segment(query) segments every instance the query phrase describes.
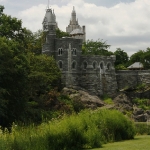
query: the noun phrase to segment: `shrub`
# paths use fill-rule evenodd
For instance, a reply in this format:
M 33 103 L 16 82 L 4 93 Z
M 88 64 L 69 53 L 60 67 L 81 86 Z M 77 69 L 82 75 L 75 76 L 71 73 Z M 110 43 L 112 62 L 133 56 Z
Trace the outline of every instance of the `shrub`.
M 108 95 L 104 94 L 102 98 L 105 103 L 108 104 L 114 104 L 113 99 L 112 101 L 112 97 L 111 99 Z
M 13 125 L 11 135 L 7 132 L 0 134 L 0 149 L 3 150 L 15 149 L 16 150 L 59 150 L 57 149 L 66 150 L 79 150 L 83 148 L 90 148 L 101 147 L 103 143 L 134 138 L 135 132 L 134 127 L 132 122 L 122 114 L 115 110 L 110 110 L 100 109 L 95 111 L 87 110 L 82 111 L 78 114 L 74 114 L 70 116 L 65 115 L 59 119 L 55 119 L 52 121 L 45 123 L 43 123 L 39 126 L 35 126 L 33 125 L 26 128 Z
M 135 125 L 136 129 L 136 133 L 139 134 L 146 134 L 150 135 L 150 122 L 136 122 Z
M 144 109 L 145 110 L 149 110 L 150 108 L 149 100 L 150 101 L 149 99 L 144 99 L 136 98 L 133 100 L 133 104 L 134 102 L 137 106 L 138 104 L 138 107 Z

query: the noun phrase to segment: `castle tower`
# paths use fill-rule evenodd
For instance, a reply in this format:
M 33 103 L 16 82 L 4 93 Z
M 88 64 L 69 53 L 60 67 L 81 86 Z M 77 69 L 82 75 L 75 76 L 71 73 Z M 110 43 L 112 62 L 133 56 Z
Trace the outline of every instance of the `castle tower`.
M 72 38 L 81 39 L 82 39 L 84 43 L 86 39 L 86 37 L 85 26 L 81 27 L 78 22 L 78 19 L 76 19 L 76 14 L 74 6 L 73 5 L 73 9 L 71 15 L 71 19 L 69 24 L 66 28 L 66 32 L 70 34 L 72 37 Z
M 72 16 L 72 20 L 71 18 L 72 22 L 73 25 L 78 25 L 78 21 L 76 19 L 76 14 L 74 6 L 73 5 Z
M 56 29 L 57 25 L 56 21 L 56 17 L 54 13 L 55 12 L 51 10 L 53 9 L 48 8 L 47 7 L 46 12 L 43 22 L 42 21 L 43 26 L 43 30 L 45 33 L 45 43 L 42 48 L 42 52 L 43 54 L 52 55 L 54 56 L 55 51 L 54 48 L 54 41 L 56 37 Z

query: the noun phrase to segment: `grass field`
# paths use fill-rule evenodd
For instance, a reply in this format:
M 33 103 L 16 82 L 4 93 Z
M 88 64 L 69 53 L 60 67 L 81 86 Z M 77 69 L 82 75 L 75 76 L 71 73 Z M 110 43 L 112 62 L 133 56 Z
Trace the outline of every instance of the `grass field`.
M 131 140 L 124 141 L 118 142 L 110 143 L 103 145 L 103 148 L 91 149 L 94 150 L 150 150 L 150 135 L 142 135 L 140 136 L 136 136 L 135 139 Z

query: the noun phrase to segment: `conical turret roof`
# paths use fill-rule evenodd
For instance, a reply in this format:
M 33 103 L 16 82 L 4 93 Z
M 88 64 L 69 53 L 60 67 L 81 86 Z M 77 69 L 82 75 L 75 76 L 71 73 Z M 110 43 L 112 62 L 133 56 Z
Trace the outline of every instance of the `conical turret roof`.
M 73 8 L 72 13 L 76 14 L 74 5 Z
M 47 25 L 56 25 L 56 16 L 55 15 L 49 7 L 46 11 L 46 13 L 42 24 Z

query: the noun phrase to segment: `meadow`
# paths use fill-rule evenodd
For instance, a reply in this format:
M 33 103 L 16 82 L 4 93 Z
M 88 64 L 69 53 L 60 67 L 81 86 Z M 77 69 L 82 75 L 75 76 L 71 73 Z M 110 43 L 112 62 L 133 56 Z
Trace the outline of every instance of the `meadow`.
M 150 150 L 150 135 L 137 135 L 139 136 L 134 136 L 136 137 L 132 140 L 128 140 L 119 142 L 110 143 L 103 145 L 103 148 L 99 148 L 93 149 L 91 150 Z

